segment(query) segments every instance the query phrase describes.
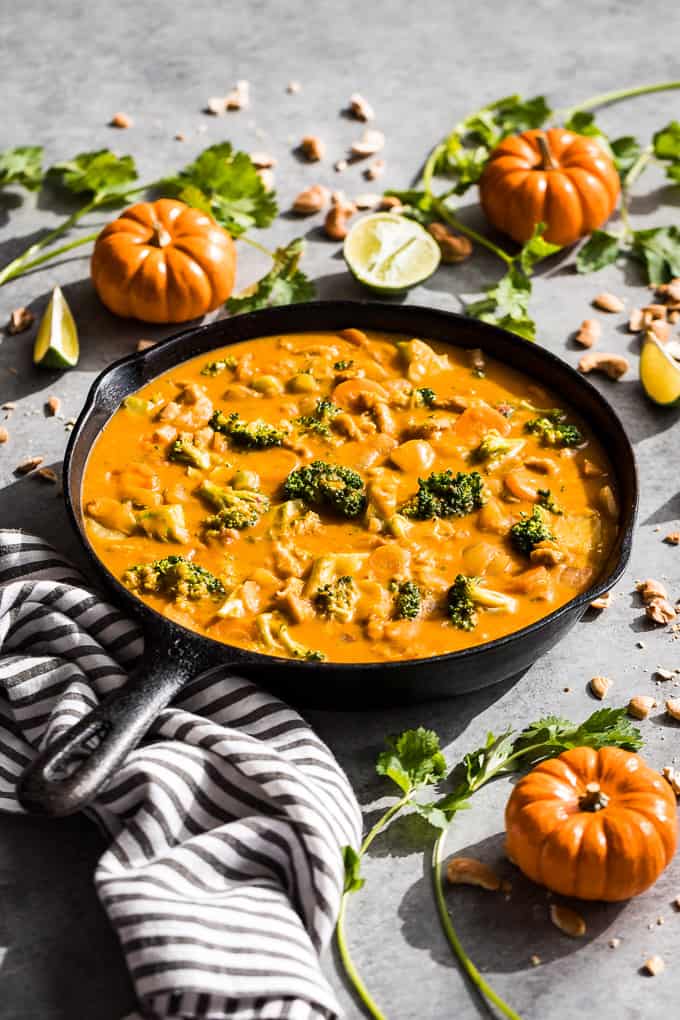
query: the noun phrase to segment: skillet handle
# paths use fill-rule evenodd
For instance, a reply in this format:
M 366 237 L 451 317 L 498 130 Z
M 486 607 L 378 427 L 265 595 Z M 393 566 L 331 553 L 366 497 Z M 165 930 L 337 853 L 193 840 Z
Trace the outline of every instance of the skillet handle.
M 45 747 L 24 771 L 17 786 L 18 799 L 25 809 L 33 813 L 57 817 L 75 813 L 89 804 L 130 752 L 141 740 L 160 711 L 165 708 L 190 677 L 191 672 L 182 662 L 157 653 L 154 659 L 147 659 L 132 673 L 124 686 L 110 695 L 76 724 Z

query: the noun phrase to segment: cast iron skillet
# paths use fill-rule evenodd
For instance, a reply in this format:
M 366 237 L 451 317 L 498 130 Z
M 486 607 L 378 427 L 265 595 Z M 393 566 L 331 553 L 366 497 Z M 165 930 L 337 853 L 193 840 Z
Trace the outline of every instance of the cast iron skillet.
M 124 612 L 138 618 L 145 635 L 145 657 L 122 689 L 112 695 L 36 757 L 19 784 L 19 800 L 28 810 L 57 816 L 72 813 L 91 801 L 126 755 L 140 741 L 158 712 L 198 673 L 213 665 L 228 666 L 297 703 L 351 709 L 447 696 L 475 690 L 519 674 L 561 638 L 582 616 L 593 599 L 611 588 L 621 576 L 629 558 L 638 498 L 634 452 L 614 411 L 596 389 L 556 356 L 499 328 L 455 314 L 421 307 L 374 303 L 333 301 L 275 308 L 185 330 L 149 350 L 122 359 L 104 371 L 94 383 L 70 439 L 64 465 L 64 487 L 67 510 L 92 568 L 93 581 L 101 582 Z M 584 416 L 602 443 L 615 468 L 622 512 L 620 533 L 607 565 L 592 587 L 542 619 L 508 636 L 465 650 L 429 657 L 425 648 L 413 648 L 414 659 L 389 663 L 308 663 L 279 658 L 219 643 L 189 631 L 164 617 L 132 596 L 98 559 L 85 536 L 80 487 L 91 447 L 124 398 L 153 378 L 195 356 L 229 344 L 262 336 L 349 327 L 381 330 L 434 339 L 465 348 L 478 347 L 550 387 Z

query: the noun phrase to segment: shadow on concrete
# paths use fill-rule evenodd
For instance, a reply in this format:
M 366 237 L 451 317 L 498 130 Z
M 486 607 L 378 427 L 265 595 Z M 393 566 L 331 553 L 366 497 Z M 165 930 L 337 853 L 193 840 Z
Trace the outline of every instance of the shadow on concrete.
M 97 860 L 106 847 L 95 826 L 82 817 L 58 821 L 5 815 L 2 824 L 3 833 L 0 875 L 0 945 L 6 950 L 0 966 L 0 984 L 2 988 L 1 1016 L 17 1020 L 45 1017 L 45 1004 L 51 1004 L 50 1019 L 95 1017 L 99 1020 L 118 1020 L 134 1007 L 134 995 L 118 941 L 96 897 L 92 877 Z

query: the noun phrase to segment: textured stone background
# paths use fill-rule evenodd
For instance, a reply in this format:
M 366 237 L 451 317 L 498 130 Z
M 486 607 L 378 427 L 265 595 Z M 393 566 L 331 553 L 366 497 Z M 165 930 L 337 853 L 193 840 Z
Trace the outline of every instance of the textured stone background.
M 350 92 L 360 89 L 374 106 L 387 137 L 385 185 L 406 185 L 429 147 L 465 113 L 503 94 L 544 92 L 561 107 L 610 88 L 678 77 L 680 16 L 671 0 L 512 4 L 494 0 L 482 5 L 431 0 L 427 5 L 345 2 L 168 2 L 8 3 L 0 3 L 4 81 L 0 146 L 43 142 L 49 160 L 108 145 L 134 154 L 147 180 L 184 163 L 208 143 L 228 138 L 245 149 L 267 149 L 278 158 L 277 184 L 283 210 L 305 183 L 321 181 L 355 194 L 368 189 L 356 166 L 339 179 L 331 167 L 358 133 L 357 125 L 340 115 Z M 585 685 L 596 671 L 615 678 L 615 704 L 635 693 L 657 693 L 652 674 L 656 666 L 679 667 L 678 647 L 664 630 L 648 630 L 631 593 L 632 578 L 650 574 L 667 580 L 680 595 L 679 552 L 660 542 L 680 516 L 677 488 L 678 415 L 649 407 L 637 384 L 637 342 L 609 318 L 601 347 L 631 354 L 631 376 L 618 384 L 597 381 L 623 417 L 638 454 L 642 486 L 640 521 L 631 568 L 605 618 L 587 619 L 518 683 L 450 702 L 372 714 L 314 713 L 313 721 L 346 766 L 371 821 L 386 791 L 372 769 L 384 733 L 420 723 L 438 728 L 452 760 L 480 742 L 486 732 L 554 711 L 581 719 L 595 707 Z M 512 875 L 515 890 L 509 903 L 470 889 L 450 897 L 463 942 L 494 985 L 526 1020 L 567 1020 L 596 1015 L 625 1020 L 678 1015 L 680 919 L 670 904 L 680 890 L 680 865 L 676 864 L 652 891 L 631 905 L 585 907 L 588 936 L 573 942 L 550 927 L 545 894 Z M 115 941 L 95 898 L 89 877 L 102 844 L 89 822 L 3 818 L 0 824 L 0 1017 L 4 1020 L 115 1020 L 133 1006 L 130 986 Z M 12 475 L 16 463 L 33 453 L 58 466 L 65 444 L 64 419 L 76 415 L 95 373 L 133 348 L 137 339 L 172 332 L 112 319 L 89 288 L 87 259 L 78 256 L 11 284 L 0 292 L 0 321 L 22 303 L 40 313 L 55 282 L 62 284 L 80 325 L 83 358 L 76 370 L 62 376 L 36 372 L 30 361 L 31 335 L 4 336 L 0 345 L 0 403 L 13 398 L 19 405 L 8 423 L 12 441 L 0 451 L 0 524 L 34 528 L 64 547 L 73 548 L 60 502 L 50 487 Z M 462 1020 L 488 1016 L 453 965 L 434 916 L 420 828 L 407 818 L 379 840 L 365 867 L 367 887 L 349 906 L 350 943 L 364 976 L 391 1020 L 437 1020 L 454 1014 Z M 574 364 L 579 354 L 568 340 L 598 289 L 611 289 L 639 305 L 647 294 L 634 267 L 607 269 L 594 278 L 577 278 L 564 258 L 538 278 L 533 303 L 542 342 Z M 262 240 L 271 246 L 304 231 L 310 241 L 306 263 L 324 298 L 365 296 L 345 272 L 337 247 L 322 238 L 315 223 L 282 217 Z M 481 795 L 474 811 L 461 816 L 453 828 L 450 849 L 476 852 L 491 862 L 502 861 L 502 810 L 509 788 L 503 781 Z M 3 264 L 65 211 L 9 193 L 0 198 L 0 258 Z M 473 294 L 497 275 L 499 266 L 479 253 L 462 267 L 444 269 L 406 300 L 458 310 L 458 294 Z M 610 107 L 600 118 L 611 133 L 648 134 L 680 112 L 680 92 Z M 636 223 L 679 223 L 680 195 L 651 172 L 632 206 Z M 252 84 L 252 109 L 217 120 L 199 112 L 209 96 L 224 93 L 240 77 Z M 644 724 L 649 760 L 660 767 L 678 752 L 678 731 L 659 715 Z M 319 133 L 328 145 L 329 161 L 319 166 L 300 165 L 291 148 L 307 132 Z M 665 956 L 669 967 L 654 981 L 639 975 L 640 964 L 653 951 Z M 263 266 L 244 248 L 239 274 L 243 285 L 259 274 Z M 359 1014 L 339 982 L 330 952 L 324 963 L 351 1018 Z M 135 128 L 121 134 L 106 125 L 119 108 L 135 117 Z M 54 392 L 63 399 L 62 419 L 44 419 L 43 401 Z M 304 83 L 302 95 L 287 96 L 284 86 L 293 77 Z M 613 935 L 623 940 L 616 952 L 607 947 Z M 529 965 L 532 953 L 542 956 L 542 967 Z

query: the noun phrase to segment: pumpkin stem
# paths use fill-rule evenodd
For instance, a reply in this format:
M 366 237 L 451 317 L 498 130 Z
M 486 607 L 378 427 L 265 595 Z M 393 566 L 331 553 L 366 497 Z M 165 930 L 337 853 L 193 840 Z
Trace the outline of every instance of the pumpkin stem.
M 545 170 L 557 170 L 559 167 L 551 151 L 547 135 L 548 134 L 542 133 L 535 136 L 540 150 L 541 158 L 540 169 Z
M 149 242 L 153 245 L 162 248 L 170 244 L 172 240 L 170 233 L 165 229 L 157 218 L 153 216 L 152 221 L 152 225 L 154 233 Z
M 579 806 L 580 810 L 593 812 L 598 811 L 606 807 L 609 801 L 609 797 L 601 790 L 599 782 L 591 782 L 586 785 L 586 792 L 579 800 Z

